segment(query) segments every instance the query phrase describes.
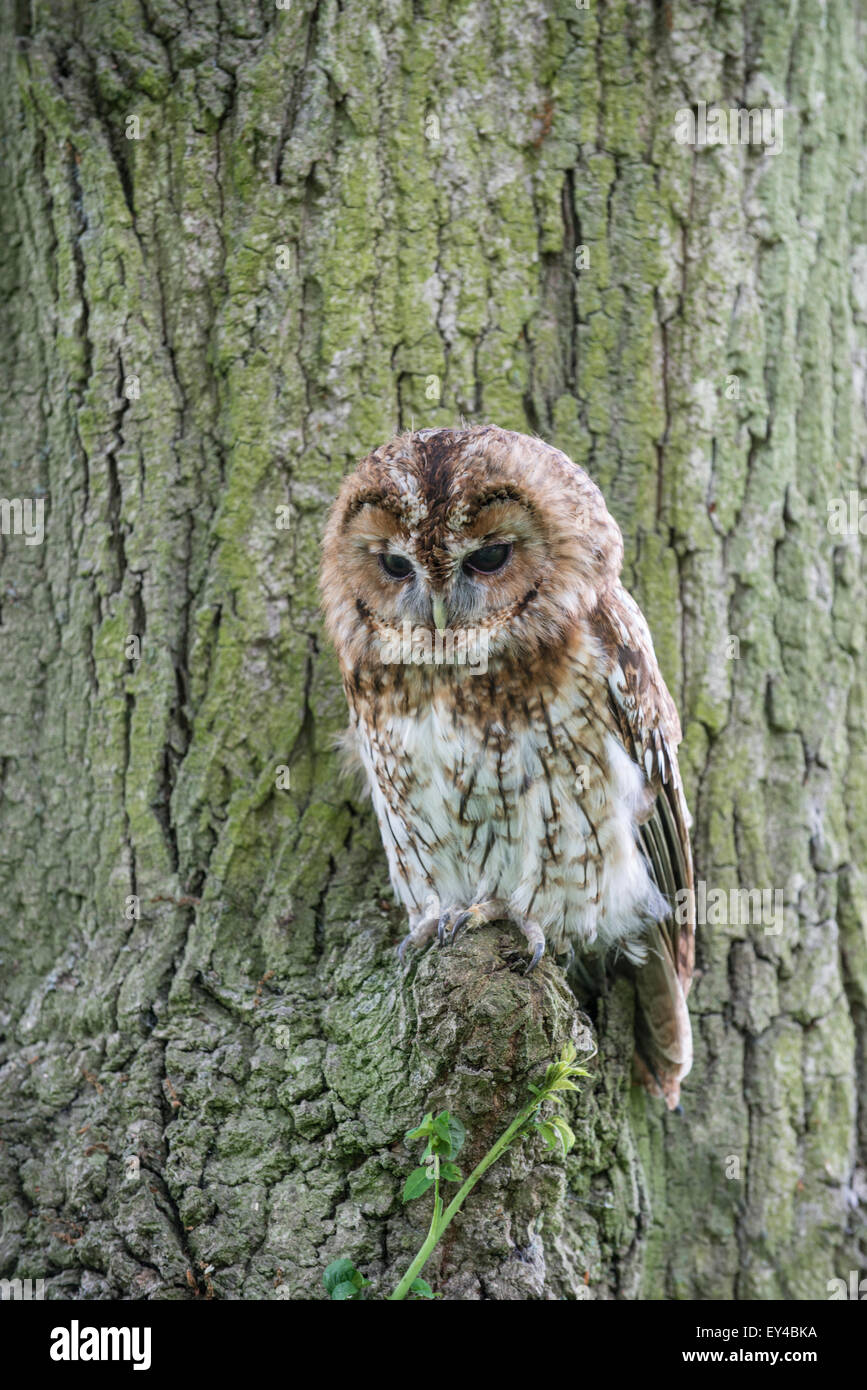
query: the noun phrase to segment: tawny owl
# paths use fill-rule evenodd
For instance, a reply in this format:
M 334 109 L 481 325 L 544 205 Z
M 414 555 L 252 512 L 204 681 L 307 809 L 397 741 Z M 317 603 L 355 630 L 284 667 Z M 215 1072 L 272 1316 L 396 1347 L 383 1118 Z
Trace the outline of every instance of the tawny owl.
M 594 482 L 564 454 L 539 440 L 489 425 L 463 429 L 427 429 L 401 436 L 370 454 L 343 483 L 323 539 L 322 589 L 327 626 L 339 656 L 351 717 L 348 737 L 366 773 L 396 893 L 408 911 L 409 933 L 401 947 L 421 945 L 436 933 L 443 944 L 467 925 L 509 919 L 524 932 L 534 969 L 548 940 L 557 951 L 620 955 L 634 972 L 637 992 L 636 1065 L 644 1085 L 674 1108 L 693 1055 L 685 998 L 692 976 L 694 927 L 689 819 L 675 754 L 682 735 L 675 706 L 662 679 L 644 616 L 621 582 L 622 536 Z

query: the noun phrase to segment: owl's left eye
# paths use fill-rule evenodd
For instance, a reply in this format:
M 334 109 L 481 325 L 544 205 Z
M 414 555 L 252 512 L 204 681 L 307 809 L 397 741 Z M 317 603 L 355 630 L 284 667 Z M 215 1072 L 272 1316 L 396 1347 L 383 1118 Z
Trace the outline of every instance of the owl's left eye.
M 463 569 L 483 574 L 494 574 L 504 567 L 512 553 L 512 544 L 502 543 L 487 546 L 475 551 L 464 559 Z
M 380 565 L 389 577 L 395 579 L 406 579 L 412 572 L 412 564 L 405 556 L 395 553 L 385 553 L 379 555 Z

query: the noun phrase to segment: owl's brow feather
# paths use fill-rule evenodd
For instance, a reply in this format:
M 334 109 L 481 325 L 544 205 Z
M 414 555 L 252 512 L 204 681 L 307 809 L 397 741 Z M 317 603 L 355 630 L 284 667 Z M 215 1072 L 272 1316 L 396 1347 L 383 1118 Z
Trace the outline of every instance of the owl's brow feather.
M 537 510 L 533 503 L 521 493 L 518 488 L 508 484 L 498 485 L 482 494 L 478 498 L 470 500 L 464 512 L 464 520 L 466 525 L 472 523 L 484 509 L 499 502 L 510 502 L 519 506 L 532 515 L 537 515 Z
M 400 521 L 403 517 L 403 499 L 396 496 L 392 497 L 380 487 L 371 486 L 358 494 L 347 507 L 343 522 L 344 531 L 357 514 L 366 506 L 374 506 L 393 515 Z
M 455 441 L 437 440 L 436 444 L 424 440 L 422 466 L 417 475 L 425 508 L 426 550 L 439 549 L 452 525 L 451 511 L 456 509 L 462 527 L 471 526 L 485 509 L 498 503 L 510 503 L 521 507 L 528 515 L 538 518 L 538 511 L 534 503 L 515 486 L 506 482 L 490 485 L 475 497 L 456 501 L 452 489 L 454 479 L 446 470 L 455 447 Z M 379 484 L 372 484 L 359 491 L 349 504 L 344 515 L 342 530 L 346 531 L 355 517 L 368 505 L 389 514 L 401 525 L 408 525 L 405 496 L 396 493 L 392 495 Z

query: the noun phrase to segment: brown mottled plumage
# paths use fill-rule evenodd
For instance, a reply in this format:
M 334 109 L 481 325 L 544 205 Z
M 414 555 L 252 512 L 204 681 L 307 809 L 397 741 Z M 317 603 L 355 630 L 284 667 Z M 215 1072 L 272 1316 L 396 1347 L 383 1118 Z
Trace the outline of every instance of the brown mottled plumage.
M 621 583 L 622 537 L 593 481 L 564 454 L 538 440 L 492 426 L 407 433 L 376 450 L 343 482 L 323 540 L 322 590 L 328 630 L 338 652 L 351 714 L 347 741 L 366 771 L 395 890 L 408 910 L 410 933 L 401 947 L 453 935 L 467 923 L 512 919 L 533 948 L 532 970 L 546 943 L 583 954 L 613 950 L 633 964 L 640 1007 L 635 1061 L 643 1083 L 673 1107 L 693 1056 L 686 1002 L 693 966 L 694 918 L 677 927 L 670 908 L 683 889 L 691 913 L 693 877 L 687 811 L 675 757 L 681 734 L 677 713 L 660 673 L 644 617 Z

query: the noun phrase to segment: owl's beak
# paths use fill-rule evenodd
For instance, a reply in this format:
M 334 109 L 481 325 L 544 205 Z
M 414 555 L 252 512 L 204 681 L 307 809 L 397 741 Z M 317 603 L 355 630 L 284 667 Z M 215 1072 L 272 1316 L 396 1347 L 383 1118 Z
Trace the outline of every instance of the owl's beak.
M 446 604 L 443 598 L 439 595 L 435 595 L 432 600 L 432 606 L 433 618 L 436 629 L 441 630 L 447 629 L 448 619 Z

